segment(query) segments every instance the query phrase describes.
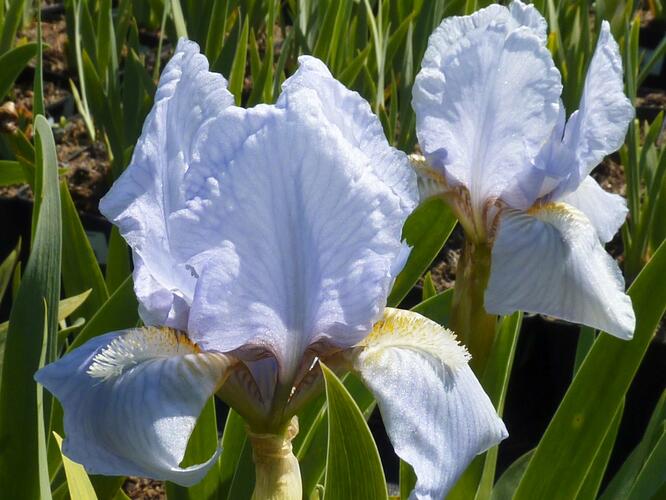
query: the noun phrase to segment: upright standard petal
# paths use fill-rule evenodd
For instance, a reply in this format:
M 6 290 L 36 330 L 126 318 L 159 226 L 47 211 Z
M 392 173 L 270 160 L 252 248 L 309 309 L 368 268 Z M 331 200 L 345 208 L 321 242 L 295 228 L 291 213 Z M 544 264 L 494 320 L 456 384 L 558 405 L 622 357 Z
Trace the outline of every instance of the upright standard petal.
M 199 186 L 186 186 L 183 182 L 185 173 L 189 168 L 193 158 L 198 156 L 198 142 L 206 133 L 206 125 L 224 109 L 233 104 L 233 97 L 226 88 L 227 82 L 222 76 L 208 71 L 208 63 L 195 43 L 180 39 L 174 56 L 162 72 L 153 108 L 147 118 L 130 164 L 100 203 L 100 211 L 117 226 L 133 250 L 135 288 L 141 304 L 141 316 L 147 324 L 166 325 L 181 329 L 185 328 L 196 281 L 189 267 L 188 260 L 203 250 L 199 248 L 174 249 L 174 242 L 181 242 L 181 247 L 187 245 L 187 233 L 176 233 L 170 222 L 171 215 L 184 208 L 187 196 L 191 198 Z
M 484 203 L 505 195 L 517 199 L 524 190 L 519 184 L 532 166 L 532 161 L 550 135 L 558 117 L 561 88 L 560 76 L 547 49 L 530 28 L 524 27 L 512 30 L 508 25 L 491 23 L 484 29 L 473 30 L 455 44 L 442 49 L 439 58 L 432 57 L 417 76 L 414 88 L 413 104 L 417 118 L 417 132 L 422 149 L 432 165 L 444 171 L 449 182 L 466 186 L 470 192 L 472 207 L 475 212 L 481 213 Z M 529 206 L 535 200 L 521 200 L 522 208 Z M 431 48 L 439 49 L 436 38 L 430 41 Z
M 442 58 L 463 38 L 476 30 L 485 30 L 490 24 L 499 25 L 505 25 L 510 31 L 524 26 L 528 28 L 545 44 L 547 35 L 547 23 L 543 17 L 533 5 L 527 5 L 519 1 L 513 1 L 508 8 L 498 4 L 492 4 L 467 16 L 454 16 L 445 18 L 430 36 L 427 48 L 422 63 L 422 68 L 433 68 L 437 70 L 441 65 Z
M 190 230 L 189 238 L 205 238 L 211 250 L 202 261 L 188 329 L 196 343 L 225 352 L 242 346 L 263 348 L 275 354 L 283 377 L 293 376 L 306 348 L 315 341 L 350 347 L 365 336 L 382 311 L 395 270 L 394 263 L 402 256 L 401 231 L 410 203 L 376 172 L 387 172 L 381 165 L 370 166 L 373 161 L 395 161 L 395 155 L 387 154 L 369 158 L 345 134 L 328 117 L 330 104 L 322 103 L 318 93 L 304 84 L 299 90 L 292 89 L 280 107 L 264 106 L 246 110 L 231 107 L 214 122 L 193 172 L 207 171 L 208 197 L 191 201 L 186 216 L 177 223 Z M 386 167 L 410 169 L 405 157 L 403 164 Z
M 509 10 L 513 21 L 520 26 L 525 26 L 531 29 L 533 33 L 537 36 L 544 45 L 547 40 L 547 23 L 545 19 L 538 10 L 532 4 L 525 4 L 518 0 L 514 0 L 509 6 Z
M 605 251 L 593 226 L 583 213 L 568 204 L 558 203 L 538 207 L 526 212 L 508 211 L 503 214 L 492 250 L 491 273 L 485 295 L 486 311 L 495 314 L 508 314 L 518 310 L 549 315 L 602 330 L 623 339 L 631 339 L 635 326 L 635 318 L 630 297 L 624 293 L 624 280 L 616 262 Z
M 334 78 L 323 62 L 311 56 L 300 56 L 299 61 L 299 68 L 282 86 L 283 91 L 277 103 L 277 107 L 288 107 L 291 96 L 297 96 L 300 89 L 308 89 L 315 92 L 326 121 L 337 128 L 346 140 L 358 149 L 358 154 L 367 157 L 368 164 L 378 178 L 395 192 L 402 201 L 403 207 L 407 215 L 413 209 L 417 199 L 416 176 L 411 169 L 405 168 L 406 156 L 402 151 L 390 147 L 379 119 L 371 110 L 369 103 L 356 92 L 350 90 Z
M 549 138 L 543 146 L 534 160 L 533 167 L 518 181 L 522 191 L 516 200 L 505 197 L 508 206 L 513 207 L 521 206 L 520 200 L 546 200 L 555 189 L 562 184 L 563 179 L 571 176 L 570 166 L 573 161 L 553 163 L 552 158 L 561 154 L 562 147 L 561 143 L 566 123 L 566 110 L 561 99 L 558 118 Z
M 575 191 L 563 197 L 561 201 L 573 206 L 585 214 L 595 229 L 602 243 L 606 243 L 612 239 L 624 222 L 628 211 L 626 201 L 622 196 L 606 192 L 591 176 L 587 176 Z
M 84 465 L 88 473 L 110 475 L 135 475 L 170 481 L 188 487 L 200 481 L 216 462 L 220 449 L 205 463 L 185 468 L 180 467 L 190 435 L 205 403 L 222 383 L 231 361 L 222 354 L 201 352 L 184 335 L 168 329 L 145 328 L 113 333 L 98 337 L 37 372 L 34 378 L 56 396 L 63 406 L 65 438 L 62 451 L 71 459 Z
M 554 194 L 553 199 L 566 193 L 572 192 L 603 159 L 607 155 L 619 149 L 624 141 L 628 126 L 634 115 L 633 106 L 624 93 L 622 61 L 619 52 L 619 48 L 610 31 L 610 27 L 607 21 L 603 21 L 595 52 L 592 58 L 586 77 L 579 109 L 572 114 L 567 122 L 562 143 L 562 156 L 557 155 L 553 158 L 554 162 L 563 163 L 562 169 L 573 170 L 571 179 L 563 184 Z
M 376 398 L 390 438 L 397 454 L 412 466 L 417 476 L 417 483 L 411 498 L 441 500 L 475 456 L 507 437 L 506 428 L 467 363 L 469 356 L 452 333 L 434 322 L 412 312 L 387 308 L 383 319 L 376 324 L 371 334 L 353 352 L 353 366 Z

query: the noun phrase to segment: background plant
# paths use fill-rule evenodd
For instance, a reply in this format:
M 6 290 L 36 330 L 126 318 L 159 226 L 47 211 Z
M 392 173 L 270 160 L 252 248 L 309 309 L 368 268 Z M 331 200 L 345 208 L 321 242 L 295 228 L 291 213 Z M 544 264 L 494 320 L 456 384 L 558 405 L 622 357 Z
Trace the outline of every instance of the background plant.
M 64 0 L 69 88 L 91 141 L 101 142 L 109 160 L 107 186 L 125 169 L 153 98 L 158 73 L 180 35 L 198 41 L 213 70 L 225 74 L 238 105 L 276 101 L 282 81 L 295 70 L 299 54 L 313 54 L 326 62 L 335 77 L 364 96 L 378 115 L 392 144 L 410 153 L 415 149 L 414 118 L 410 103 L 412 85 L 430 34 L 444 16 L 467 14 L 488 3 L 475 1 L 381 0 L 144 0 Z M 14 304 L 7 322 L 0 325 L 0 492 L 14 492 L 16 498 L 123 498 L 122 478 L 88 477 L 81 467 L 62 458 L 57 435 L 63 435 L 61 409 L 31 378 L 36 369 L 96 335 L 138 325 L 137 302 L 133 294 L 128 249 L 114 228 L 109 237 L 105 267 L 99 264 L 58 163 L 53 133 L 59 127 L 45 118 L 43 55 L 39 5 L 26 0 L 0 1 L 0 102 L 5 101 L 0 112 L 0 185 L 29 184 L 34 200 L 29 240 L 20 241 L 0 265 L 0 297 Z M 664 479 L 666 406 L 662 395 L 642 440 L 604 491 L 600 490 L 623 412 L 624 398 L 649 345 L 666 306 L 666 252 L 662 244 L 666 236 L 666 155 L 663 150 L 663 112 L 647 119 L 639 113 L 616 160 L 623 164 L 630 215 L 621 233 L 625 271 L 638 320 L 635 339 L 627 343 L 581 328 L 572 383 L 538 446 L 496 479 L 497 448 L 476 459 L 450 496 L 454 498 L 539 498 L 547 493 L 564 498 L 646 498 L 666 494 Z M 641 29 L 647 18 L 664 23 L 664 2 L 542 0 L 534 3 L 549 21 L 549 47 L 562 74 L 568 113 L 575 109 L 601 20 L 608 19 L 623 51 L 627 95 L 638 104 L 641 88 L 666 54 L 666 37 L 650 53 L 640 48 Z M 353 431 L 339 426 L 329 413 L 369 417 L 375 407 L 371 396 L 354 377 L 347 376 L 341 386 L 331 379 L 328 394 L 313 402 L 300 419 L 301 431 L 293 446 L 301 464 L 305 496 L 353 490 L 382 474 L 381 464 L 371 455 L 370 467 L 339 474 L 334 450 L 352 450 L 370 434 L 362 419 L 356 419 Z M 253 484 L 251 453 L 241 418 L 231 411 L 222 432 L 224 452 L 219 463 L 202 483 L 188 490 L 167 484 L 169 498 L 249 498 Z M 388 300 L 391 306 L 399 305 L 427 271 L 453 230 L 457 220 L 444 204 L 434 200 L 418 208 L 405 225 L 404 236 L 414 249 Z M 500 412 L 503 408 L 521 324 L 521 314 L 503 318 L 486 371 L 478 376 Z M 213 402 L 206 407 L 191 441 L 186 461 L 196 462 L 211 455 L 218 429 Z M 447 326 L 452 290 L 437 293 L 428 274 L 423 283 L 423 299 L 414 309 Z M 16 78 L 32 78 L 31 116 L 13 110 Z M 401 466 L 400 493 L 406 498 L 415 480 L 407 466 Z M 20 35 L 29 26 L 35 26 L 35 39 Z

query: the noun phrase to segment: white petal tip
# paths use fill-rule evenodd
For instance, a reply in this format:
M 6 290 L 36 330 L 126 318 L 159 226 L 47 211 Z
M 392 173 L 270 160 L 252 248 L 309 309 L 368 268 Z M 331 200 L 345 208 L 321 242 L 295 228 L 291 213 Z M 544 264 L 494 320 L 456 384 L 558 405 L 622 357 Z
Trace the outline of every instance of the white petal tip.
M 307 55 L 302 55 L 298 57 L 299 67 L 305 69 L 315 71 L 325 76 L 333 78 L 327 66 L 319 59 L 313 56 Z

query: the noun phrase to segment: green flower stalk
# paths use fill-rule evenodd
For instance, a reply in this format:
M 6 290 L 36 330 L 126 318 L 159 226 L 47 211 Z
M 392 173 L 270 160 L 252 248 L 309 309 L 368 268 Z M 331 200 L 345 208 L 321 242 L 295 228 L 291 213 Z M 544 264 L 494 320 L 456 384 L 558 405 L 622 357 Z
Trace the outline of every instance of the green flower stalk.
M 470 363 L 476 374 L 482 374 L 485 367 L 493 345 L 496 330 L 497 316 L 487 313 L 484 306 L 484 297 L 490 275 L 491 253 L 492 246 L 486 242 L 475 242 L 466 237 L 456 272 L 456 279 L 452 304 L 450 325 L 453 331 L 457 331 L 471 355 Z

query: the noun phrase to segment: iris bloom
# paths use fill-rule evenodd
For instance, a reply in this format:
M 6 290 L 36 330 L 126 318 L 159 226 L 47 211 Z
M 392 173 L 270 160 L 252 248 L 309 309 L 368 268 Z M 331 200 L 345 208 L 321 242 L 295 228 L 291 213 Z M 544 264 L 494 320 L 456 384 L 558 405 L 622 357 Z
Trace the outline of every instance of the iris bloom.
M 634 111 L 623 91 L 621 58 L 607 22 L 601 23 L 601 32 L 586 77 L 579 108 L 566 121 L 560 75 L 546 46 L 546 22 L 537 10 L 516 0 L 508 8 L 494 4 L 469 16 L 446 19 L 432 35 L 413 92 L 413 105 L 417 118 L 417 136 L 428 163 L 419 167 L 424 195 L 443 194 L 457 212 L 470 242 L 492 245 L 490 274 L 485 295 L 485 309 L 492 314 L 507 314 L 517 310 L 540 313 L 597 328 L 624 339 L 631 339 L 636 323 L 630 299 L 624 292 L 624 281 L 616 263 L 603 249 L 625 219 L 627 208 L 622 197 L 605 192 L 589 174 L 604 157 L 621 146 Z
M 272 438 L 283 451 L 298 430 L 293 417 L 322 386 L 318 358 L 340 373 L 352 369 L 375 395 L 397 454 L 412 465 L 417 475 L 416 498 L 440 498 L 473 457 L 506 437 L 506 429 L 468 365 L 468 354 L 449 331 L 415 313 L 385 308 L 387 294 L 409 251 L 401 241 L 401 227 L 417 200 L 416 178 L 405 155 L 388 145 L 379 122 L 363 99 L 334 80 L 322 62 L 310 57 L 300 57 L 300 68 L 285 84 L 277 104 L 244 109 L 234 106 L 224 78 L 210 71 L 196 44 L 182 40 L 160 79 L 154 106 L 145 123 L 131 163 L 100 204 L 101 211 L 117 225 L 133 251 L 135 289 L 145 327 L 110 333 L 92 340 L 37 373 L 36 378 L 64 405 L 65 454 L 94 474 L 148 476 L 190 486 L 200 480 L 218 457 L 220 450 L 205 463 L 184 468 L 180 467 L 189 437 L 204 404 L 213 393 L 234 407 L 248 423 L 256 458 Z M 289 491 L 274 492 L 274 498 L 300 498 L 300 480 L 297 463 L 289 451 Z

